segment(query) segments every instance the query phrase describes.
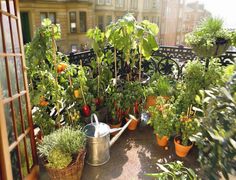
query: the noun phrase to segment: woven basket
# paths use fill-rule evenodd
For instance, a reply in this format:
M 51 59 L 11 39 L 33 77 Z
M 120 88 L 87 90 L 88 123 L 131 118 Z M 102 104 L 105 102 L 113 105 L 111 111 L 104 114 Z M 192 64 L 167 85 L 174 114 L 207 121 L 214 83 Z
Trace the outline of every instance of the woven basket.
M 54 180 L 80 180 L 82 173 L 84 165 L 84 160 L 86 152 L 85 150 L 81 151 L 80 151 L 77 157 L 75 162 L 67 167 L 66 167 L 62 169 L 58 169 L 48 168 L 46 165 L 46 169 L 50 178 L 50 179 Z

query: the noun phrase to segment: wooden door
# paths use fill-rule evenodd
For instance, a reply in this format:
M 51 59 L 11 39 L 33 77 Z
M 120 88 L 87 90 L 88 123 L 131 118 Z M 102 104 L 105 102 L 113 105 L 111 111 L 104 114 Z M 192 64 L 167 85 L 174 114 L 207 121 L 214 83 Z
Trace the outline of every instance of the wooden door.
M 38 169 L 33 127 L 31 110 L 26 75 L 26 71 L 24 59 L 24 51 L 22 37 L 20 18 L 19 4 L 18 0 L 0 0 L 0 151 L 1 171 L 2 179 L 7 180 L 20 180 L 30 176 L 28 175 L 37 170 Z

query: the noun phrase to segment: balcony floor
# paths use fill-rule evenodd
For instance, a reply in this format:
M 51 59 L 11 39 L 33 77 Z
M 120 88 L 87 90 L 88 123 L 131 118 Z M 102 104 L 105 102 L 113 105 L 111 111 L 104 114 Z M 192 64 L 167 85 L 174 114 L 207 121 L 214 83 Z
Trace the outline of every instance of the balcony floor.
M 111 157 L 108 163 L 104 165 L 96 167 L 91 166 L 85 163 L 84 169 L 83 171 L 82 180 L 110 180 L 114 179 L 119 180 L 126 180 L 124 179 L 134 180 L 141 179 L 143 180 L 154 179 L 149 177 L 144 176 L 145 173 L 157 172 L 157 168 L 156 163 L 158 162 L 162 163 L 169 162 L 177 160 L 184 161 L 184 163 L 187 167 L 191 167 L 195 170 L 199 170 L 199 164 L 196 159 L 197 159 L 197 151 L 194 147 L 190 152 L 187 157 L 183 158 L 176 157 L 172 138 L 169 143 L 169 150 L 160 147 L 156 144 L 155 137 L 151 128 L 146 126 L 147 127 L 140 127 L 134 131 L 126 130 L 118 140 L 111 148 L 111 152 L 110 153 Z M 44 180 L 48 179 L 46 173 L 41 173 L 41 177 L 40 179 Z

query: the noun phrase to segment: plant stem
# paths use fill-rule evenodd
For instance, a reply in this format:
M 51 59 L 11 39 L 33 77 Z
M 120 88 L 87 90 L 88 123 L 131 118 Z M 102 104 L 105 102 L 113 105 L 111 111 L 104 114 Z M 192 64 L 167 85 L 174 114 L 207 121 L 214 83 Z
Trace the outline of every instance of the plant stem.
M 98 92 L 97 96 L 99 97 L 100 93 L 99 90 L 100 92 L 100 65 L 98 56 L 96 53 L 97 59 L 97 63 L 98 77 L 98 85 L 97 94 Z
M 58 82 L 58 78 L 57 67 L 56 52 L 56 45 L 54 37 L 54 30 L 52 26 L 52 43 L 53 57 L 54 64 L 56 75 L 55 80 L 56 78 L 56 84 Z
M 139 80 L 141 83 L 141 68 L 142 58 L 142 54 L 140 52 L 139 57 Z
M 116 82 L 115 86 L 117 86 L 117 61 L 116 52 L 116 48 L 114 48 L 114 57 L 115 71 L 115 84 Z

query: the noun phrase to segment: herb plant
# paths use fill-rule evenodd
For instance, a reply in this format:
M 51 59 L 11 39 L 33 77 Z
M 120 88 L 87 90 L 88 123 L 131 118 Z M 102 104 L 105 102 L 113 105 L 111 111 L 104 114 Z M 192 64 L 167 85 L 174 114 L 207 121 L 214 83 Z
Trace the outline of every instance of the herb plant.
M 176 162 L 172 162 L 164 164 L 164 165 L 157 163 L 158 167 L 163 171 L 159 173 L 150 173 L 146 174 L 146 175 L 154 178 L 160 180 L 196 180 L 198 179 L 196 173 L 190 168 L 185 167 L 182 162 L 178 161 L 174 161 Z

